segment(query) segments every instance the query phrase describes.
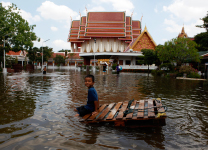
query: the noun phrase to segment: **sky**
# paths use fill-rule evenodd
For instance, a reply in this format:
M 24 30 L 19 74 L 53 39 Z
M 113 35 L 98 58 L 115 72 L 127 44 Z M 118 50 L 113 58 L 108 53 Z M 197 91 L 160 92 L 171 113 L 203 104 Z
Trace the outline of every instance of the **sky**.
M 149 32 L 157 45 L 162 44 L 167 41 L 177 37 L 181 30 L 184 25 L 185 31 L 189 37 L 193 37 L 197 34 L 201 32 L 205 32 L 205 29 L 194 27 L 197 25 L 201 25 L 204 23 L 199 19 L 206 16 L 208 9 L 208 0 L 5 0 L 0 2 L 5 6 L 10 5 L 14 2 L 20 10 L 22 17 L 28 21 L 30 25 L 36 25 L 35 29 L 33 30 L 36 34 L 41 40 L 40 42 L 34 41 L 34 47 L 49 46 L 47 47 L 53 48 L 53 51 L 56 52 L 63 49 L 71 49 L 70 43 L 67 40 L 70 28 L 71 20 L 80 20 L 80 15 L 85 17 L 86 13 L 86 7 L 88 12 L 95 11 L 126 11 L 126 15 L 130 17 L 133 12 L 132 18 L 134 20 L 138 20 L 142 21 L 142 31 L 146 25 Z M 42 42 L 47 40 L 47 42 Z

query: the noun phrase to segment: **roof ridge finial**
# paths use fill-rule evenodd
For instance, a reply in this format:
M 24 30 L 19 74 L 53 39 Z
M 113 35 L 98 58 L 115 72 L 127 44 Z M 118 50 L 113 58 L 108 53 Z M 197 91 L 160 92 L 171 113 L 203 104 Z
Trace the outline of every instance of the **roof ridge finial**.
M 72 17 L 70 15 L 71 21 L 72 23 Z
M 145 24 L 144 32 L 145 31 L 147 31 L 147 28 Z
M 87 8 L 85 4 L 86 14 L 87 12 Z
M 134 11 L 133 9 L 133 12 L 131 14 L 131 18 L 132 18 Z
M 81 13 L 79 9 L 80 18 L 81 20 Z

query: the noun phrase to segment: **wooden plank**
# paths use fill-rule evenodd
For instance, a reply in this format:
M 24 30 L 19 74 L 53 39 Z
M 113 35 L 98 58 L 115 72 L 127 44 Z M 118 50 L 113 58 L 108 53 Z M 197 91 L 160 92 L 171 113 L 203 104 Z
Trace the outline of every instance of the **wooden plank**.
M 86 115 L 82 117 L 83 118 L 78 121 L 82 122 L 84 121 L 91 116 L 91 112 L 90 114 L 86 114 Z
M 148 101 L 146 99 L 144 102 L 144 118 L 148 118 Z
M 148 101 L 148 108 L 152 108 L 150 109 L 148 109 L 148 118 L 155 118 L 154 107 L 153 109 L 154 104 L 153 106 L 153 101 L 154 100 L 150 99 Z
M 123 102 L 118 102 L 116 105 L 111 111 L 109 115 L 106 119 L 107 120 L 112 120 L 114 116 L 120 107 L 122 103 Z
M 137 101 L 135 100 L 134 100 L 131 105 L 130 108 L 134 110 L 132 111 L 134 111 L 135 107 Z M 133 112 L 128 114 L 127 113 L 126 119 L 132 119 L 133 113 Z
M 96 120 L 102 120 L 105 116 L 110 110 L 114 105 L 116 103 L 112 103 L 110 104 L 109 104 L 107 108 L 104 110 L 103 111 Z
M 92 116 L 88 119 L 87 120 L 91 121 L 95 119 L 97 115 L 98 116 L 100 113 L 100 112 L 104 111 L 103 110 L 107 105 L 108 104 L 103 104 L 99 109 L 97 114 L 92 115 Z
M 126 109 L 128 105 L 128 101 L 124 101 L 126 102 L 123 102 L 122 108 L 120 109 L 118 114 L 116 118 L 118 120 L 123 118 L 123 113 Z
M 140 109 L 138 111 L 137 118 L 143 118 L 144 116 L 144 111 L 143 113 L 144 109 L 144 100 L 140 100 L 138 109 Z
M 135 106 L 135 110 L 134 110 L 132 119 L 135 119 L 133 120 L 137 119 L 138 109 L 139 109 L 140 101 L 137 101 Z

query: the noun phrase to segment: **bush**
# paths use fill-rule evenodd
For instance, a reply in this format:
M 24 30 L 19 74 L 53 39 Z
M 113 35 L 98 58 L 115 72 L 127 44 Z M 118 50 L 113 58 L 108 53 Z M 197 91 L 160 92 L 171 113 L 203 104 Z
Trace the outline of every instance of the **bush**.
M 186 73 L 187 74 L 187 78 L 200 78 L 200 74 L 199 76 L 198 71 L 190 66 L 181 66 L 179 70 L 179 74 L 183 74 Z
M 179 70 L 179 73 L 186 73 L 187 75 L 191 73 L 198 73 L 198 71 L 190 66 L 181 66 Z
M 92 66 L 89 66 L 89 70 L 93 69 L 92 68 Z
M 187 78 L 200 78 L 201 77 L 198 73 L 194 72 L 193 72 L 189 74 L 188 73 Z
M 112 66 L 112 70 L 115 70 L 117 65 L 118 64 L 113 64 Z
M 84 65 L 83 68 L 86 69 L 86 65 Z
M 96 66 L 96 70 L 99 70 L 101 68 L 98 66 Z
M 153 76 L 161 76 L 164 72 L 161 70 L 152 70 L 151 73 Z
M 160 65 L 160 68 L 164 68 L 162 67 L 167 68 L 167 70 L 173 71 L 174 69 L 174 65 L 173 65 L 170 63 L 164 63 Z

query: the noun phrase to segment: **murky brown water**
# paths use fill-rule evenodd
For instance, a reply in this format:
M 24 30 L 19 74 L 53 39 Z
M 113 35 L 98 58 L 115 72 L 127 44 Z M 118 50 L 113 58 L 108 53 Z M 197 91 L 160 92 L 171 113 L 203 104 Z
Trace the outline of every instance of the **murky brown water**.
M 115 74 L 104 75 L 96 73 L 95 78 L 95 87 L 98 93 L 101 104 L 115 102 L 124 101 L 134 99 L 138 100 L 146 98 L 162 98 L 163 105 L 168 107 L 166 126 L 155 128 L 121 128 L 110 126 L 93 126 L 82 124 L 74 117 L 75 113 L 73 108 L 86 103 L 87 89 L 84 85 L 84 78 L 87 72 L 82 72 L 71 70 L 60 70 L 54 71 L 50 70 L 45 76 L 41 73 L 20 73 L 4 75 L 0 73 L 0 149 L 7 150 L 16 149 L 20 150 L 39 149 L 48 149 L 52 150 L 59 149 L 90 149 L 161 149 L 207 149 L 208 145 L 208 89 L 203 85 L 203 81 L 194 81 L 170 79 L 162 77 L 148 77 L 147 74 L 133 73 L 122 73 L 118 76 Z

